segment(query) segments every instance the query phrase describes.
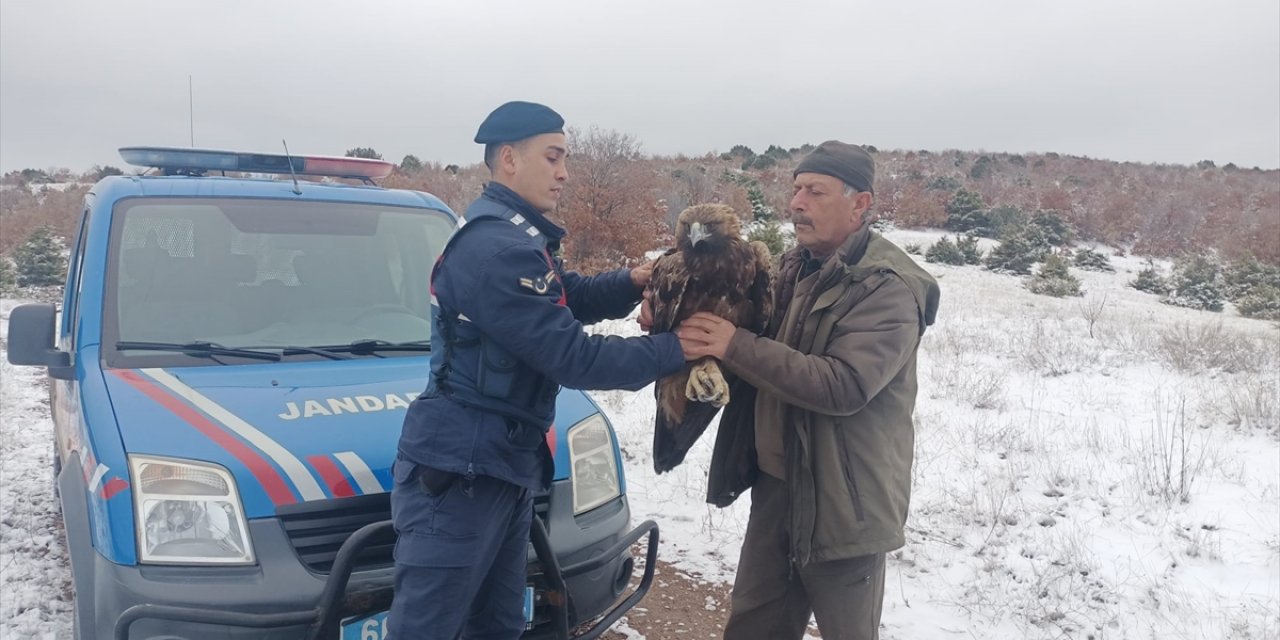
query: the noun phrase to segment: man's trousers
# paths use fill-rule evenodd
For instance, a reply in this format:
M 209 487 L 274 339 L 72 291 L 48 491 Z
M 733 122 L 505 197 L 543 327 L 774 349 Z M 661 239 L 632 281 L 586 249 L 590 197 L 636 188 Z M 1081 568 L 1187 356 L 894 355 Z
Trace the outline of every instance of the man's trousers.
M 883 553 L 831 561 L 811 563 L 802 567 L 795 566 L 790 559 L 791 545 L 787 531 L 788 515 L 788 490 L 785 482 L 762 472 L 751 490 L 751 509 L 732 594 L 732 611 L 723 636 L 725 640 L 802 640 L 812 612 L 824 640 L 877 640 L 884 592 L 885 557 Z

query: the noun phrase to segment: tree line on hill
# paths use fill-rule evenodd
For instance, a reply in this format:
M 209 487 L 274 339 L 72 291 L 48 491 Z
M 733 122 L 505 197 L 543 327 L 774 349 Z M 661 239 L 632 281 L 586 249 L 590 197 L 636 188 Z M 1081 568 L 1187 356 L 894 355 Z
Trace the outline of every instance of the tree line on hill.
M 1259 273 L 1280 267 L 1280 171 L 1242 168 L 1205 160 L 1193 166 L 1118 162 L 1052 153 L 1022 154 L 958 151 L 884 150 L 865 144 L 877 161 L 876 204 L 881 223 L 904 228 L 941 228 L 956 232 L 962 261 L 977 261 L 996 271 L 1028 275 L 1037 263 L 1049 272 L 1036 287 L 1070 294 L 1070 286 L 1060 282 L 1064 267 L 1099 266 L 1098 257 L 1062 249 L 1076 241 L 1122 247 L 1136 255 L 1176 259 L 1181 266 L 1198 257 L 1218 267 L 1193 269 L 1197 273 L 1215 272 L 1225 284 L 1226 274 L 1255 264 Z M 786 248 L 781 226 L 791 194 L 791 171 L 810 145 L 786 148 L 773 144 L 760 153 L 740 144 L 721 154 L 658 156 L 643 153 L 640 142 L 628 133 L 594 128 L 570 131 L 571 177 L 561 198 L 559 214 L 570 234 L 561 251 L 570 267 L 588 272 L 639 261 L 647 251 L 671 245 L 675 218 L 687 205 L 715 201 L 726 203 L 742 216 L 752 237 L 767 242 L 776 253 Z M 55 239 L 71 237 L 83 194 L 94 180 L 120 172 L 115 167 L 97 167 L 76 177 L 68 171 L 23 169 L 0 177 L 0 262 L 8 266 L 16 248 L 41 226 Z M 430 191 L 459 212 L 478 195 L 489 175 L 477 154 L 477 162 L 464 166 L 428 162 L 407 154 L 382 186 Z M 999 240 L 999 245 L 985 256 L 974 258 L 977 236 Z M 352 147 L 346 156 L 382 158 L 372 147 Z M 1182 267 L 1162 278 L 1175 290 Z M 1186 300 L 1187 295 L 1163 293 L 1170 300 Z M 1278 289 L 1280 282 L 1260 277 Z

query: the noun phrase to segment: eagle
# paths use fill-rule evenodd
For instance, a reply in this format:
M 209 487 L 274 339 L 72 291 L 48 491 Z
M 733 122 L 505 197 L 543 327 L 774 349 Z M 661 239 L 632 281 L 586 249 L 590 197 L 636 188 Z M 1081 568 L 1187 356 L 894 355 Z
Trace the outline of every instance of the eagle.
M 742 239 L 738 219 L 732 208 L 722 204 L 699 204 L 686 209 L 677 217 L 676 246 L 661 256 L 654 265 L 646 296 L 652 308 L 651 333 L 672 331 L 685 319 L 700 311 L 709 312 L 757 333 L 763 332 L 771 314 L 771 257 L 768 247 L 760 242 L 748 242 Z M 690 448 L 729 399 L 729 382 L 716 359 L 708 357 L 685 365 L 681 371 L 658 380 L 655 387 L 657 409 L 654 439 L 654 466 L 657 473 L 669 471 L 681 463 Z

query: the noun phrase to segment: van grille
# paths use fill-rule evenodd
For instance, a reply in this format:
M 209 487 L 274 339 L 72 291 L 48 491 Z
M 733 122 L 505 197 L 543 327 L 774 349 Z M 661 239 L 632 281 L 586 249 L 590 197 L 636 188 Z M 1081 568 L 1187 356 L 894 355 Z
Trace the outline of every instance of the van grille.
M 329 574 L 340 546 L 356 531 L 365 525 L 390 519 L 390 493 L 376 494 L 302 503 L 279 507 L 277 514 L 301 562 L 312 571 L 322 574 Z M 388 531 L 383 535 L 375 536 L 357 557 L 353 567 L 355 572 L 385 568 L 393 565 L 394 532 Z M 535 514 L 547 525 L 549 506 L 549 496 L 544 493 L 536 496 L 534 502 Z
M 303 564 L 313 571 L 324 574 L 330 571 L 339 548 L 356 530 L 368 524 L 390 519 L 390 493 L 309 502 L 279 507 L 277 513 L 289 539 Z M 354 572 L 388 567 L 393 564 L 392 555 L 395 539 L 394 533 L 389 531 L 384 535 L 378 536 L 358 555 L 354 564 Z

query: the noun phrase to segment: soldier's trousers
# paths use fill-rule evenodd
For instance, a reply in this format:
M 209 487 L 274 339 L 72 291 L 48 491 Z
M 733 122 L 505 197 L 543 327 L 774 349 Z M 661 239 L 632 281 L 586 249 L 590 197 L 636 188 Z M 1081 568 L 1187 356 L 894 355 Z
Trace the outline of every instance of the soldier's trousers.
M 731 613 L 724 634 L 724 640 L 802 640 L 812 612 L 824 640 L 877 640 L 884 592 L 885 557 L 883 553 L 832 561 L 812 563 L 796 568 L 790 560 L 790 543 L 786 527 L 788 491 L 785 482 L 761 472 L 751 491 L 751 508 L 732 594 Z
M 441 481 L 424 476 L 424 468 L 399 458 L 393 470 L 392 517 L 399 536 L 395 548 L 394 599 L 388 618 L 388 637 L 397 640 L 517 640 L 524 630 L 523 600 L 526 583 L 527 552 L 532 513 L 532 498 L 528 490 L 494 478 L 479 476 L 470 482 L 458 476 L 441 489 Z

